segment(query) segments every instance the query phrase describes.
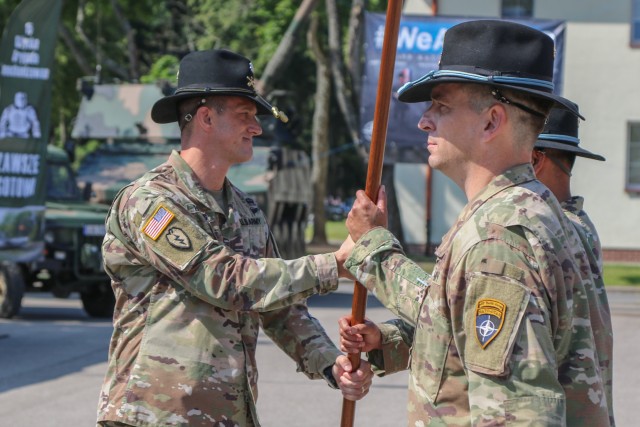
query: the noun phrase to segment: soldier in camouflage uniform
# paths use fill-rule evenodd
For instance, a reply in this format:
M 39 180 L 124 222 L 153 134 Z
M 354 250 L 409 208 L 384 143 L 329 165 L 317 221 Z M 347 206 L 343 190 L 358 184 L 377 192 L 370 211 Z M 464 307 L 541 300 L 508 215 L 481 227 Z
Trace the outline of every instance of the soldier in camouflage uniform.
M 270 114 L 272 107 L 255 92 L 252 68 L 248 59 L 226 50 L 193 52 L 181 60 L 177 93 L 158 100 L 152 109 L 152 118 L 161 124 L 178 120 L 182 133 L 181 152 L 173 152 L 166 162 L 123 189 L 116 198 L 107 219 L 107 231 L 103 245 L 104 261 L 116 295 L 113 336 L 110 344 L 108 370 L 99 400 L 98 419 L 99 425 L 168 426 L 260 426 L 256 410 L 258 372 L 255 357 L 259 327 L 296 362 L 298 369 L 312 379 L 324 379 L 335 388 L 340 387 L 346 399 L 359 400 L 370 387 L 372 373 L 368 363 L 353 373 L 347 357 L 342 355 L 307 309 L 304 299 L 313 294 L 323 294 L 337 289 L 338 271 L 347 255 L 341 251 L 287 261 L 280 259 L 264 216 L 255 202 L 229 182 L 226 175 L 230 166 L 252 158 L 252 138 L 262 132 L 256 114 Z
M 578 135 L 579 122 L 577 117 L 565 110 L 554 108 L 551 112 L 544 129 L 536 141 L 532 155 L 532 163 L 537 178 L 551 190 L 560 202 L 565 215 L 572 223 L 586 251 L 588 265 L 580 265 L 583 275 L 589 276 L 588 281 L 595 288 L 588 291 L 588 296 L 595 298 L 589 305 L 591 310 L 590 317 L 596 343 L 597 355 L 606 392 L 607 404 L 610 417 L 610 424 L 614 425 L 612 396 L 613 356 L 613 334 L 608 299 L 603 278 L 603 270 L 602 251 L 599 236 L 590 218 L 583 209 L 584 199 L 580 196 L 572 196 L 570 182 L 576 157 L 605 161 L 603 156 L 590 152 L 579 146 L 580 141 Z
M 383 374 L 410 368 L 408 418 L 410 427 L 531 425 L 542 426 L 610 426 L 606 380 L 598 360 L 602 322 L 593 315 L 609 315 L 599 304 L 594 285 L 581 275 L 580 266 L 588 265 L 584 248 L 555 196 L 536 178 L 530 162 L 532 149 L 552 104 L 578 114 L 572 103 L 552 94 L 553 40 L 535 29 L 509 22 L 485 20 L 462 23 L 447 30 L 439 69 L 400 88 L 400 99 L 406 102 L 432 101 L 418 125 L 428 133 L 429 164 L 449 176 L 464 190 L 469 201 L 436 251 L 436 266 L 430 276 L 405 256 L 399 243 L 385 227 L 386 197 L 381 190 L 377 206 L 361 190 L 346 223 L 356 244 L 345 266 L 399 318 L 381 325 L 348 325 L 348 319 L 341 319 L 341 345 L 347 352 L 369 351 L 369 360 Z

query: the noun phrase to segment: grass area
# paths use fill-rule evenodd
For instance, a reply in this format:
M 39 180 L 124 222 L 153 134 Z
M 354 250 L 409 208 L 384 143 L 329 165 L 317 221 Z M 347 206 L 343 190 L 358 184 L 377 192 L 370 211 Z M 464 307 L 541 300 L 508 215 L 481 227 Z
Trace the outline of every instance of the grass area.
M 604 280 L 606 285 L 627 286 L 633 286 L 640 287 L 640 265 L 634 264 L 625 264 L 605 263 L 604 268 Z
M 605 263 L 604 270 L 604 280 L 606 285 L 611 286 L 635 286 L 640 287 L 640 264 L 627 264 Z M 327 221 L 326 226 L 327 239 L 331 242 L 341 242 L 347 237 L 348 233 L 345 226 L 344 221 Z M 424 270 L 430 272 L 434 269 L 435 258 L 417 254 L 410 254 L 410 257 Z M 307 228 L 307 241 L 311 240 L 312 232 L 312 227 Z
M 337 244 L 345 240 L 348 234 L 344 221 L 326 221 L 325 228 L 326 235 L 329 242 Z M 313 224 L 309 224 L 305 231 L 305 238 L 308 243 L 313 237 Z

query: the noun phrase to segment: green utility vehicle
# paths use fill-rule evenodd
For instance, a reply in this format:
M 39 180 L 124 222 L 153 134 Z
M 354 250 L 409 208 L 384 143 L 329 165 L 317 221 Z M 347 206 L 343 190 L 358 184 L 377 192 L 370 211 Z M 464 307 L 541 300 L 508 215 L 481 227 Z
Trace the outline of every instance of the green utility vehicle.
M 87 193 L 84 197 L 78 186 L 66 152 L 54 146 L 48 146 L 47 157 L 46 199 L 44 221 L 44 249 L 42 255 L 29 262 L 4 262 L 0 267 L 0 317 L 8 318 L 16 314 L 20 309 L 22 297 L 25 291 L 51 292 L 56 297 L 65 298 L 75 291 L 79 292 L 85 310 L 91 317 L 109 317 L 113 314 L 114 298 L 109 279 L 102 266 L 101 245 L 105 232 L 104 221 L 109 208 L 105 205 L 93 204 L 87 201 L 90 185 L 86 186 Z

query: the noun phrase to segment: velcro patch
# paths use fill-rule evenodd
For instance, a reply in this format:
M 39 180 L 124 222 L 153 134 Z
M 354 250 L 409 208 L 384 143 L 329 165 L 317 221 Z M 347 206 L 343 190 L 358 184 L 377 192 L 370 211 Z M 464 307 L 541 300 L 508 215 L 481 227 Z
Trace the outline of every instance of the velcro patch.
M 530 291 L 520 283 L 510 278 L 477 272 L 470 276 L 465 300 L 464 315 L 464 320 L 467 337 L 464 347 L 464 363 L 472 371 L 489 375 L 503 375 L 507 372 L 509 359 L 511 355 L 529 299 Z
M 155 241 L 162 233 L 171 222 L 174 219 L 175 215 L 165 207 L 163 205 L 159 205 L 153 214 L 148 220 L 142 229 L 143 233 Z
M 476 305 L 476 337 L 478 341 L 483 349 L 499 334 L 502 328 L 504 321 L 507 305 L 497 299 L 479 299 Z
M 189 268 L 200 256 L 203 249 L 212 238 L 186 213 L 178 206 L 174 205 L 168 200 L 156 201 L 157 205 L 149 209 L 150 216 L 142 218 L 139 227 L 141 234 L 151 250 L 162 259 L 162 262 L 181 270 Z

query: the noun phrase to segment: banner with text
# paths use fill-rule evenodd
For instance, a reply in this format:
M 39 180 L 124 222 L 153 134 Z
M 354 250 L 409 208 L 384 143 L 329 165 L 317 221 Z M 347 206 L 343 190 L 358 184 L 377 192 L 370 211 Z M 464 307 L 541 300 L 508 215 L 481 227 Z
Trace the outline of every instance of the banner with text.
M 49 135 L 51 108 L 52 68 L 62 0 L 48 0 L 45 8 L 42 0 L 23 0 L 13 12 L 3 32 L 0 50 L 0 260 L 27 261 L 39 255 L 42 247 L 46 177 L 46 152 Z
M 418 121 L 426 107 L 426 103 L 404 103 L 397 100 L 397 90 L 408 81 L 416 80 L 430 71 L 438 68 L 445 33 L 448 28 L 465 21 L 482 18 L 463 18 L 428 16 L 403 16 L 400 24 L 394 73 L 393 90 L 389 114 L 389 119 L 385 152 L 385 162 L 391 163 L 400 162 L 425 162 L 428 155 L 426 148 L 426 134 L 417 128 Z M 361 140 L 368 149 L 371 138 L 382 47 L 385 22 L 385 14 L 365 12 L 365 59 L 361 97 Z M 554 72 L 555 93 L 562 94 L 562 73 L 565 39 L 565 22 L 557 20 L 522 20 L 517 22 L 527 25 L 545 32 L 555 40 L 556 53 Z

